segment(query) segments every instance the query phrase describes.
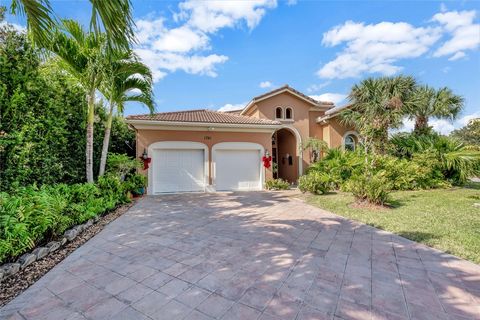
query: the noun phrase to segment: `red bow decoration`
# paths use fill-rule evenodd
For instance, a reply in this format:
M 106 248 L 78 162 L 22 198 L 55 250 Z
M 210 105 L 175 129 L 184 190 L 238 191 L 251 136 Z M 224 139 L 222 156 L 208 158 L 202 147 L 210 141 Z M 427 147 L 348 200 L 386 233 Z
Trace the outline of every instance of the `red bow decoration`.
M 143 160 L 143 166 L 144 164 L 143 170 L 147 170 L 149 167 L 150 161 L 151 163 L 151 158 L 147 158 L 145 159 L 141 157 L 142 162 Z
M 263 162 L 264 167 L 268 169 L 269 167 L 270 169 L 272 157 L 270 155 L 269 157 L 263 156 L 262 160 Z

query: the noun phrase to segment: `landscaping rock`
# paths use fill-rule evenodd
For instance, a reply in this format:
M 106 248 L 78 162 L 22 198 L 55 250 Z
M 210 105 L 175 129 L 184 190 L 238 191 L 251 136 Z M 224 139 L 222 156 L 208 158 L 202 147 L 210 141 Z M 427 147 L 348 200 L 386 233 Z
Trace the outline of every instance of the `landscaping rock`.
M 26 267 L 36 261 L 37 258 L 35 254 L 29 253 L 25 253 L 27 254 L 23 254 L 17 261 L 22 266 L 20 266 L 22 269 Z
M 64 235 L 68 241 L 71 241 L 76 238 L 76 237 L 78 233 L 76 229 L 74 228 L 66 231 L 65 231 Z
M 93 218 L 93 222 L 96 223 L 100 220 L 100 216 L 96 216 Z
M 60 241 L 60 246 L 62 246 L 66 244 L 68 240 L 66 237 L 62 237 L 62 239 Z
M 93 219 L 89 219 L 85 224 L 85 227 L 88 228 L 94 224 L 94 223 Z
M 20 269 L 20 264 L 18 263 L 6 263 L 8 264 L 4 264 L 1 268 L 3 269 L 4 276 L 8 276 L 16 274 Z
M 37 260 L 41 259 L 48 255 L 49 251 L 49 248 L 45 247 L 38 247 L 32 251 L 32 255 L 33 254 L 36 256 Z
M 60 246 L 61 245 L 60 242 L 54 241 L 49 242 L 46 246 L 49 250 L 49 252 L 53 252 L 57 250 Z
M 474 203 L 473 206 L 479 208 L 480 208 L 480 203 Z
M 1 283 L 4 277 L 4 273 L 5 274 L 3 270 L 1 268 L 0 270 L 0 283 Z

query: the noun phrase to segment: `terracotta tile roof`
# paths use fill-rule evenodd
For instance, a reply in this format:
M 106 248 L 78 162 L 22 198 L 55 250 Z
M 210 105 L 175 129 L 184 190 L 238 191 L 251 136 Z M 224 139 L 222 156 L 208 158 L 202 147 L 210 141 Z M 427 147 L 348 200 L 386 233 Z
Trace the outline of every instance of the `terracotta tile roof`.
M 265 97 L 287 89 L 291 91 L 309 101 L 313 103 L 314 104 L 321 105 L 334 106 L 334 102 L 324 101 L 319 101 L 312 98 L 293 88 L 287 84 L 283 86 L 268 92 L 255 97 L 251 100 L 254 100 L 252 101 L 259 100 Z
M 156 113 L 154 114 L 132 115 L 127 117 L 127 120 L 149 120 L 154 121 L 177 122 L 202 123 L 236 124 L 272 125 L 282 124 L 279 122 L 266 119 L 262 119 L 239 115 L 231 113 L 221 112 L 203 109 L 198 110 L 193 110 L 173 112 Z

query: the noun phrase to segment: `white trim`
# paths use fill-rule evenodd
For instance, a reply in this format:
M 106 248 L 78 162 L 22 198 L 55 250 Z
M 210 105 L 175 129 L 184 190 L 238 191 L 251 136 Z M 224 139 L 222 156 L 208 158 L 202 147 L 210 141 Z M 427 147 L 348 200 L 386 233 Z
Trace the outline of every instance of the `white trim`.
M 263 167 L 263 163 L 260 158 L 264 155 L 265 151 L 264 147 L 260 144 L 248 142 L 221 142 L 216 144 L 212 146 L 212 168 L 211 172 L 212 178 L 212 185 L 216 190 L 216 150 L 259 150 L 260 180 L 260 189 L 263 190 L 265 181 L 265 168 Z
M 276 106 L 275 109 L 275 114 L 274 116 L 275 120 L 284 120 L 285 118 L 285 110 L 283 106 Z M 280 118 L 277 117 L 277 109 L 280 108 L 282 113 Z
M 358 143 L 360 143 L 360 137 L 358 133 L 359 132 L 353 131 L 346 131 L 342 137 L 342 146 L 344 150 L 345 148 L 345 138 L 349 135 L 353 135 L 357 138 L 357 142 L 355 144 L 355 150 L 356 148 Z
M 205 192 L 208 185 L 209 167 L 209 157 L 208 146 L 204 144 L 199 142 L 187 141 L 161 141 L 152 143 L 148 147 L 148 154 L 151 158 L 154 154 L 154 150 L 169 149 L 197 149 L 204 150 L 204 190 Z M 148 177 L 147 194 L 153 194 L 153 174 L 154 176 L 153 168 L 153 164 L 154 160 L 152 157 L 152 163 L 148 171 Z
M 283 125 L 276 131 L 283 129 L 290 129 L 293 133 L 296 139 L 296 153 L 297 151 L 299 155 L 298 168 L 298 177 L 302 176 L 303 172 L 303 151 L 301 147 L 302 145 L 302 138 L 297 128 L 296 128 L 292 125 Z

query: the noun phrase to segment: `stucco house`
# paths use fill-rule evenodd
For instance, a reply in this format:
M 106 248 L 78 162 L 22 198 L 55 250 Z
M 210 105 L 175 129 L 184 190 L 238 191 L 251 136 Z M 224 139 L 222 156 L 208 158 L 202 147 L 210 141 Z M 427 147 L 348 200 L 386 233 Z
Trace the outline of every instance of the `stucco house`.
M 127 116 L 126 122 L 136 130 L 137 157 L 149 158 L 149 168 L 143 171 L 148 177 L 148 193 L 211 191 L 250 190 L 262 190 L 266 180 L 279 177 L 293 183 L 303 174 L 314 158 L 310 150 L 302 150 L 302 145 L 310 136 L 323 140 L 331 147 L 343 146 L 354 149 L 359 137 L 355 131 L 340 124 L 337 116 L 342 107 L 337 107 L 331 102 L 317 101 L 287 85 L 274 90 L 253 98 L 242 110 L 230 112 L 222 112 L 207 110 L 196 110 Z M 271 157 L 271 166 L 265 165 L 264 159 Z

